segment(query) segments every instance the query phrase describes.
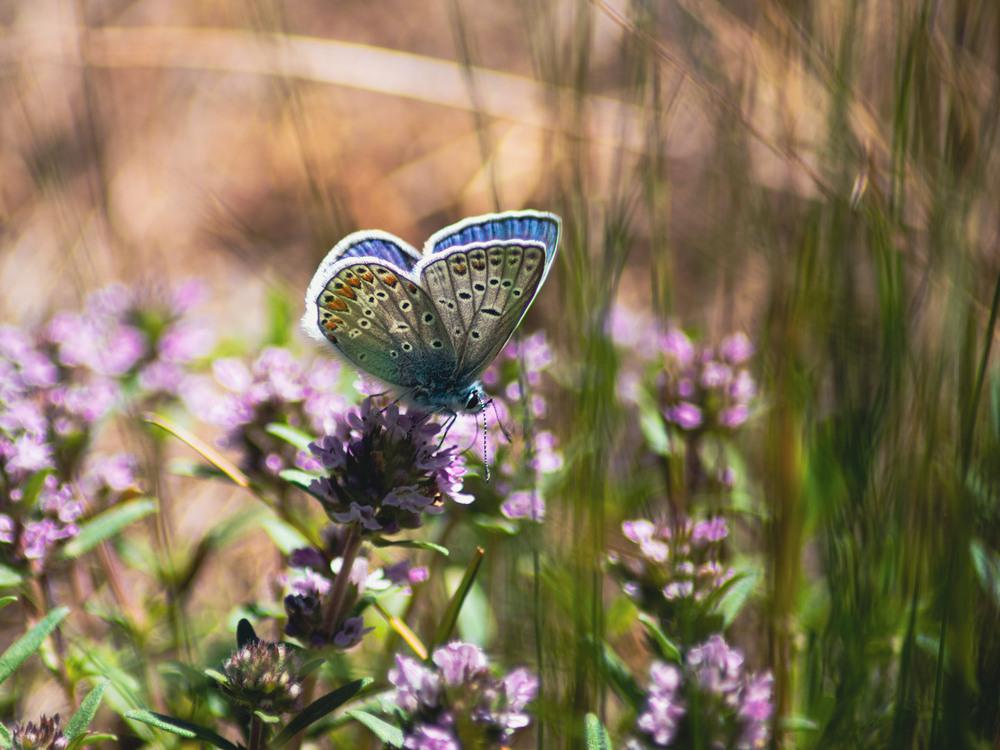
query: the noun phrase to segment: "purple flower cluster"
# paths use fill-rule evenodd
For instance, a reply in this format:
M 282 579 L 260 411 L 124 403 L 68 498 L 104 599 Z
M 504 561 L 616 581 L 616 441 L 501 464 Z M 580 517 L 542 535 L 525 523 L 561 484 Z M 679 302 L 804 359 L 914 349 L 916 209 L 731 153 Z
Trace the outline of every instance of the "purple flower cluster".
M 69 746 L 69 740 L 62 731 L 59 715 L 50 716 L 41 715 L 38 724 L 31 722 L 24 723 L 16 722 L 10 734 L 12 750 L 63 750 Z
M 729 646 L 721 636 L 716 635 L 689 651 L 682 668 L 656 661 L 650 667 L 650 685 L 646 700 L 636 722 L 636 727 L 642 739 L 633 739 L 628 747 L 632 750 L 648 747 L 669 747 L 674 740 L 692 734 L 695 721 L 699 726 L 699 735 L 708 738 L 706 746 L 734 748 L 738 750 L 759 750 L 767 745 L 770 735 L 770 720 L 774 710 L 772 685 L 773 678 L 770 672 L 749 674 L 745 669 L 743 654 Z M 697 706 L 698 715 L 691 715 L 692 706 Z
M 285 644 L 256 640 L 236 651 L 222 664 L 225 680 L 218 683 L 226 697 L 233 703 L 251 711 L 260 711 L 270 714 L 281 714 L 298 710 L 303 690 L 301 678 L 297 674 L 295 655 L 291 647 Z
M 322 503 L 330 519 L 343 524 L 355 524 L 363 534 L 394 534 L 402 528 L 416 528 L 422 525 L 422 513 L 437 514 L 443 512 L 443 503 L 446 498 L 466 505 L 473 497 L 462 492 L 462 478 L 465 472 L 463 459 L 456 446 L 441 447 L 435 437 L 442 427 L 418 413 L 402 413 L 394 403 L 379 411 L 370 398 L 364 401 L 360 410 L 351 410 L 336 432 L 309 446 L 327 474 L 313 481 L 310 490 Z
M 702 603 L 734 576 L 734 571 L 721 564 L 722 543 L 729 532 L 724 518 L 716 517 L 696 523 L 685 517 L 673 524 L 636 520 L 623 522 L 622 529 L 625 537 L 639 546 L 639 556 L 612 555 L 610 561 L 612 571 L 622 583 L 624 592 L 643 610 L 657 614 L 663 626 L 672 629 L 682 610 L 708 616 L 713 608 L 705 609 Z
M 709 432 L 727 434 L 744 424 L 748 420 L 750 403 L 758 387 L 746 366 L 753 353 L 753 346 L 744 334 L 736 333 L 724 339 L 718 350 L 705 346 L 695 346 L 680 329 L 670 328 L 660 338 L 664 367 L 660 380 L 665 405 L 664 414 L 667 421 L 683 432 L 694 434 Z
M 239 358 L 220 359 L 213 362 L 214 386 L 204 379 L 189 399 L 192 410 L 206 421 L 226 430 L 219 441 L 221 445 L 239 450 L 241 457 L 240 468 L 257 481 L 273 480 L 282 470 L 293 467 L 312 469 L 318 467 L 315 461 L 286 442 L 267 432 L 267 426 L 273 423 L 286 424 L 315 433 L 329 432 L 335 428 L 334 415 L 346 410 L 347 401 L 335 391 L 341 375 L 341 364 L 327 358 L 317 358 L 311 361 L 296 359 L 286 348 L 268 347 L 248 366 Z M 220 394 L 216 386 L 224 388 Z
M 396 667 L 389 672 L 388 678 L 395 688 L 393 700 L 403 714 L 406 750 L 461 750 L 465 748 L 499 748 L 508 746 L 515 731 L 525 727 L 531 722 L 524 708 L 536 696 L 538 680 L 526 669 L 516 669 L 501 679 L 495 676 L 482 649 L 471 644 L 454 642 L 435 650 L 431 666 L 404 656 L 396 655 Z
M 38 331 L 0 325 L 0 547 L 13 563 L 41 569 L 55 544 L 73 538 L 78 532 L 75 522 L 84 511 L 76 486 L 90 499 L 116 500 L 134 484 L 132 458 L 126 455 L 94 460 L 86 455 L 99 422 L 127 404 L 142 401 L 144 405 L 179 394 L 187 378 L 183 367 L 206 352 L 211 343 L 210 329 L 186 316 L 199 294 L 195 284 L 183 285 L 172 293 L 138 292 L 116 284 L 89 295 L 83 312 L 60 311 Z

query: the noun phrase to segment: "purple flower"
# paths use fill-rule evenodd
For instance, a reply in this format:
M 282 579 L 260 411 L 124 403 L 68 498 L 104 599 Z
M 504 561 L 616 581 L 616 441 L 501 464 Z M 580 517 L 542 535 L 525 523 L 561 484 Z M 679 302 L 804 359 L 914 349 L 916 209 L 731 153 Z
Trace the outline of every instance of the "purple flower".
M 616 554 L 610 558 L 610 570 L 621 582 L 623 590 L 642 610 L 656 614 L 668 634 L 679 635 L 678 622 L 693 616 L 696 630 L 703 625 L 709 627 L 718 603 L 706 610 L 694 604 L 705 600 L 732 578 L 734 573 L 719 562 L 722 544 L 728 533 L 726 522 L 720 517 L 693 524 L 687 517 L 680 517 L 674 523 L 652 522 L 646 520 L 624 521 L 621 526 L 625 537 L 639 546 L 639 555 Z
M 692 534 L 692 543 L 696 545 L 719 541 L 725 538 L 728 534 L 728 528 L 724 517 L 719 516 L 709 520 L 700 522 L 695 525 Z
M 462 747 L 449 729 L 431 725 L 419 725 L 414 729 L 413 733 L 406 736 L 404 743 L 405 750 L 462 750 Z
M 57 542 L 75 537 L 79 532 L 78 528 L 74 525 L 61 526 L 51 519 L 46 518 L 40 521 L 26 523 L 21 538 L 22 555 L 29 560 L 42 560 L 47 557 L 50 550 Z
M 687 665 L 694 673 L 700 686 L 709 693 L 728 694 L 739 688 L 742 675 L 743 657 L 740 652 L 729 647 L 720 635 L 714 635 L 700 647 L 692 648 L 687 657 Z
M 212 364 L 213 373 L 217 381 L 232 392 L 239 394 L 245 393 L 249 390 L 252 383 L 252 378 L 249 370 L 240 360 L 232 358 L 214 360 Z
M 461 737 L 463 742 L 456 747 L 497 748 L 508 745 L 515 731 L 528 725 L 530 720 L 524 709 L 537 693 L 537 679 L 524 669 L 515 670 L 502 679 L 495 677 L 481 648 L 470 644 L 456 642 L 437 649 L 432 656 L 433 667 L 402 656 L 396 656 L 396 668 L 389 672 L 389 680 L 396 688 L 394 701 L 404 714 L 405 747 L 421 747 L 426 737 L 442 739 Z
M 43 469 L 53 467 L 54 464 L 51 445 L 47 443 L 42 435 L 32 434 L 23 434 L 12 443 L 6 469 L 21 474 L 34 473 Z
M 210 328 L 204 323 L 190 322 L 182 325 L 177 325 L 168 330 L 160 339 L 157 346 L 159 355 L 163 360 L 174 363 L 186 363 L 206 355 L 211 349 L 214 343 L 214 335 Z
M 655 661 L 650 667 L 650 687 L 645 705 L 636 722 L 636 727 L 651 738 L 657 746 L 667 746 L 677 733 L 678 725 L 685 712 L 685 705 L 678 694 L 681 681 L 681 674 L 675 666 Z
M 754 347 L 746 335 L 740 332 L 727 336 L 721 343 L 720 350 L 723 358 L 731 364 L 741 364 L 750 358 L 754 352 Z
M 447 686 L 459 686 L 464 683 L 473 681 L 489 668 L 485 653 L 477 646 L 470 644 L 458 642 L 454 642 L 436 650 L 433 656 L 433 662 L 438 668 Z
M 701 386 L 707 389 L 720 388 L 725 386 L 732 380 L 733 374 L 729 367 L 721 363 L 713 361 L 706 362 L 702 369 L 700 378 Z
M 719 424 L 724 427 L 732 429 L 740 426 L 746 422 L 749 416 L 749 412 L 747 408 L 743 406 L 737 406 L 720 412 L 718 419 Z
M 522 492 L 513 492 L 508 499 L 502 504 L 500 509 L 502 514 L 509 519 L 513 520 L 520 519 L 526 519 L 541 522 L 545 515 L 545 505 L 544 501 L 537 492 Z
M 7 543 L 13 543 L 15 539 L 14 535 L 15 525 L 13 519 L 9 516 L 4 514 L 0 514 L 0 542 Z
M 366 399 L 360 411 L 350 411 L 336 435 L 328 435 L 310 446 L 311 453 L 328 468 L 328 474 L 315 480 L 310 489 L 321 501 L 330 518 L 341 523 L 356 523 L 368 532 L 394 533 L 400 528 L 415 528 L 422 524 L 421 513 L 441 513 L 441 500 L 448 498 L 457 502 L 468 502 L 473 498 L 461 492 L 464 463 L 455 446 L 439 448 L 435 435 L 441 426 L 428 422 L 424 414 L 403 414 L 395 404 L 380 410 L 373 408 L 371 399 Z
M 139 375 L 139 383 L 143 390 L 149 393 L 157 392 L 171 394 L 179 393 L 186 376 L 183 369 L 174 363 L 157 360 L 141 368 Z
M 684 367 L 690 364 L 694 359 L 695 351 L 692 342 L 681 330 L 671 327 L 660 338 L 660 346 L 669 363 L 677 367 Z
M 41 410 L 37 404 L 32 401 L 24 400 L 17 400 L 5 404 L 7 410 L 0 414 L 0 428 L 11 435 L 21 432 L 33 433 L 39 435 L 44 435 L 47 429 L 47 423 Z
M 403 560 L 384 569 L 384 574 L 391 583 L 395 585 L 408 585 L 422 582 L 428 579 L 429 573 L 426 567 L 418 567 L 414 568 L 409 560 Z
M 756 384 L 750 373 L 745 370 L 741 370 L 736 376 L 730 387 L 730 394 L 738 403 L 746 403 L 756 395 Z
M 673 407 L 667 409 L 667 419 L 685 430 L 694 430 L 702 425 L 703 419 L 701 410 L 692 403 L 682 402 Z
M 347 649 L 360 643 L 364 635 L 374 630 L 374 627 L 364 628 L 363 618 L 359 617 L 350 617 L 345 620 L 340 630 L 334 637 L 334 644 L 343 649 Z
M 396 668 L 389 671 L 388 680 L 396 689 L 395 702 L 404 712 L 413 713 L 424 707 L 432 707 L 437 705 L 442 691 L 442 679 L 437 672 L 408 657 L 396 655 Z

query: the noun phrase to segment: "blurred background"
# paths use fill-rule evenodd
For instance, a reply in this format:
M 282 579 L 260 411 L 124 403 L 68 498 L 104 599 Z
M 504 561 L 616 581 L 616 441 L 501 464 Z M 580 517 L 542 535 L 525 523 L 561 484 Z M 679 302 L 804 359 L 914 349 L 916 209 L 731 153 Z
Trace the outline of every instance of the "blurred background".
M 582 713 L 593 710 L 613 721 L 623 712 L 592 642 L 605 638 L 641 672 L 643 642 L 599 574 L 606 551 L 620 544 L 620 520 L 666 512 L 669 481 L 657 459 L 640 460 L 634 446 L 646 439 L 620 387 L 630 354 L 612 334 L 614 319 L 633 329 L 631 347 L 641 349 L 649 321 L 673 322 L 707 343 L 739 330 L 754 342 L 760 395 L 747 429 L 726 448 L 739 475 L 734 499 L 725 501 L 741 562 L 756 570 L 754 591 L 732 632 L 755 667 L 773 669 L 779 722 L 773 743 L 783 747 L 1000 747 L 1000 505 L 1000 403 L 995 344 L 1000 245 L 1000 6 L 992 0 L 619 0 L 514 0 L 172 1 L 4 0 L 0 10 L 0 322 L 32 327 L 115 280 L 151 290 L 196 277 L 207 285 L 201 312 L 221 354 L 251 353 L 270 343 L 313 352 L 297 329 L 305 287 L 328 248 L 353 229 L 385 229 L 419 247 L 433 231 L 467 216 L 522 207 L 553 211 L 564 218 L 561 254 L 521 330 L 545 332 L 555 357 L 545 424 L 561 445 L 563 468 L 547 486 L 549 587 L 570 581 L 575 596 L 553 600 L 532 624 L 548 660 L 548 747 L 579 747 Z M 269 597 L 277 561 L 262 533 L 234 543 L 199 582 L 194 631 L 218 628 L 236 602 Z M 194 540 L 249 501 L 237 489 L 164 479 L 178 538 Z M 496 650 L 515 655 L 522 636 L 512 571 L 493 601 Z M 29 680 L 7 704 L 56 710 L 61 703 Z M 671 498 L 689 509 L 716 507 L 697 497 Z

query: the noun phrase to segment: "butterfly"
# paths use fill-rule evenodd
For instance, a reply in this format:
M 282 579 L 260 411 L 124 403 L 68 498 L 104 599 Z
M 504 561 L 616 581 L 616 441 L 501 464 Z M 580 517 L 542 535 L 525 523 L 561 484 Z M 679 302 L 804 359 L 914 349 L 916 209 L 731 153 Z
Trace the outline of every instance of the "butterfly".
M 394 235 L 377 230 L 356 232 L 342 239 L 322 261 L 307 290 L 302 325 L 310 336 L 332 345 L 350 363 L 396 390 L 400 398 L 425 412 L 472 413 L 484 407 L 487 399 L 478 380 L 510 338 L 546 279 L 556 254 L 562 223 L 557 215 L 527 210 L 492 214 L 466 219 L 432 234 L 421 253 Z

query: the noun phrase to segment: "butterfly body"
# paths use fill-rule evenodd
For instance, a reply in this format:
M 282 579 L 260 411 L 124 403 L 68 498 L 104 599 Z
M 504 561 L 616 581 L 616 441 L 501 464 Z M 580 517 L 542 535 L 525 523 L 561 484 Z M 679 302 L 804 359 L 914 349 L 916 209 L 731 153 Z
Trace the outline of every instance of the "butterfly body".
M 303 326 L 309 334 L 332 345 L 348 361 L 399 392 L 400 397 L 426 412 L 476 412 L 486 399 L 478 379 L 506 343 L 540 289 L 552 265 L 558 244 L 561 223 L 556 215 L 534 211 L 515 211 L 467 219 L 431 235 L 422 254 L 395 236 L 381 231 L 356 232 L 338 243 L 320 265 L 307 291 Z

